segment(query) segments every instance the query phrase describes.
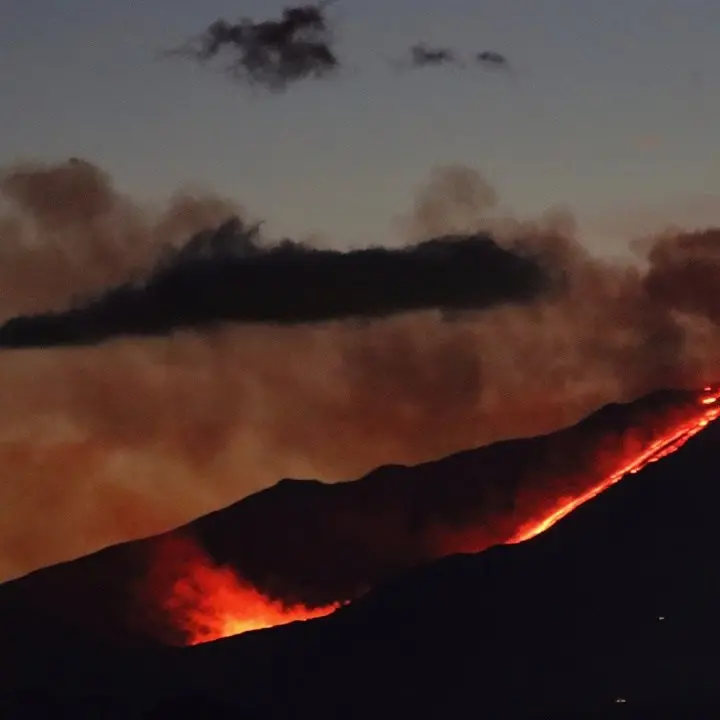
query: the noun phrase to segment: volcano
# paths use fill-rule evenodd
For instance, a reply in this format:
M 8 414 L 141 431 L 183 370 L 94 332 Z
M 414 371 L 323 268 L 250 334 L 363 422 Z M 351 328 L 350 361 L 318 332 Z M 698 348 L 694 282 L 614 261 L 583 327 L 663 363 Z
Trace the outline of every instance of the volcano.
M 696 708 L 720 701 L 717 686 L 720 577 L 716 561 L 716 453 L 720 429 L 713 423 L 716 393 L 661 392 L 631 404 L 608 407 L 572 428 L 543 437 L 500 443 L 413 468 L 383 468 L 354 483 L 332 485 L 292 480 L 164 536 L 118 546 L 77 561 L 45 569 L 0 588 L 4 665 L 3 690 L 66 695 L 55 701 L 78 712 L 95 698 L 117 696 L 110 706 L 121 718 L 162 703 L 169 718 L 209 697 L 243 717 L 297 717 L 312 706 L 312 717 L 432 717 L 490 713 L 491 718 L 528 717 L 530 712 L 615 711 L 652 704 Z M 177 599 L 183 587 L 204 588 L 198 578 L 172 577 L 172 567 L 194 568 L 199 558 L 212 579 L 234 572 L 264 596 L 329 613 L 328 604 L 355 600 L 325 618 L 183 648 L 161 647 L 198 642 L 186 621 L 194 615 Z M 272 542 L 282 528 L 284 542 Z

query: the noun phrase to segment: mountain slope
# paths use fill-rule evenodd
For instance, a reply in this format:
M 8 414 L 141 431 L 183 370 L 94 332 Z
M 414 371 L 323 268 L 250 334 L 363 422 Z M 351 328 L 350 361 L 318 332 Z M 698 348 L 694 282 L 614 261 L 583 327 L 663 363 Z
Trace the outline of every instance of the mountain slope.
M 353 598 L 404 569 L 453 553 L 481 549 L 510 540 L 528 523 L 553 511 L 561 498 L 585 491 L 614 470 L 627 456 L 699 410 L 695 394 L 666 391 L 625 406 L 609 406 L 572 428 L 542 437 L 501 443 L 412 468 L 386 466 L 355 482 L 329 485 L 311 481 L 287 481 L 166 535 L 113 547 L 82 559 L 48 568 L 0 587 L 0 652 L 21 653 L 56 636 L 61 647 L 65 637 L 134 650 L 188 642 L 188 628 L 164 608 L 178 580 L 196 582 L 175 551 L 188 540 L 204 550 L 214 564 L 228 564 L 257 589 L 281 600 L 316 605 Z
M 716 425 L 692 438 L 680 450 L 613 486 L 531 541 L 448 558 L 401 574 L 330 617 L 182 649 L 144 652 L 137 663 L 97 654 L 92 674 L 62 667 L 54 677 L 37 678 L 37 683 L 54 688 L 59 706 L 78 717 L 99 717 L 98 702 L 116 717 L 135 717 L 157 705 L 156 717 L 335 718 L 543 717 L 717 717 L 720 706 L 720 617 L 720 572 L 717 518 L 720 496 L 717 475 L 720 428 Z
M 269 717 L 292 717 L 292 711 L 313 707 L 313 717 L 431 717 L 476 716 L 504 717 L 506 713 L 641 706 L 720 707 L 720 574 L 717 517 L 720 498 L 717 475 L 720 428 L 712 427 L 674 454 L 603 493 L 541 535 L 525 543 L 442 560 L 396 578 L 334 616 L 300 626 L 232 638 L 180 651 L 172 682 L 189 691 L 225 698 L 243 709 Z M 284 710 L 277 709 L 277 696 L 283 697 Z

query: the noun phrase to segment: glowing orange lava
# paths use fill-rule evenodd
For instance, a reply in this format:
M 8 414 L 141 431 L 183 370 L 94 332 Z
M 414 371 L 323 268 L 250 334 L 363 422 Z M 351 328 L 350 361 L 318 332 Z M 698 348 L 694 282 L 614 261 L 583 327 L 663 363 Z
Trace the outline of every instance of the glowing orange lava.
M 164 603 L 165 610 L 172 616 L 174 624 L 186 634 L 186 644 L 193 645 L 247 632 L 325 616 L 337 609 L 342 603 L 312 609 L 301 605 L 290 606 L 267 597 L 242 580 L 231 567 L 217 565 L 193 540 L 174 538 L 167 541 L 163 549 L 165 569 L 172 576 L 171 587 Z
M 319 608 L 309 608 L 302 606 L 286 606 L 261 594 L 239 578 L 232 568 L 217 565 L 193 541 L 174 541 L 170 562 L 172 577 L 170 594 L 164 608 L 172 615 L 174 621 L 186 634 L 188 644 L 197 644 L 250 631 L 328 615 L 345 603 L 339 603 Z M 542 533 L 582 504 L 593 498 L 629 474 L 636 473 L 648 464 L 656 461 L 676 450 L 720 415 L 720 390 L 707 387 L 698 398 L 698 402 L 688 411 L 683 411 L 662 436 L 633 452 L 632 459 L 622 459 L 615 471 L 590 489 L 572 497 L 561 497 L 544 509 L 541 516 L 521 526 L 508 542 L 519 543 Z
M 190 631 L 190 644 L 197 644 L 251 631 L 324 616 L 334 611 L 339 605 L 311 609 L 303 606 L 286 606 L 265 596 L 241 581 L 232 569 L 214 566 L 210 562 L 195 567 L 193 581 L 199 583 L 204 597 L 194 605 L 196 610 L 186 618 L 192 622 L 185 628 Z
M 623 463 L 615 472 L 593 487 L 580 495 L 570 498 L 560 498 L 549 513 L 521 527 L 508 543 L 518 543 L 539 535 L 578 507 L 599 494 L 629 474 L 635 474 L 647 465 L 673 453 L 720 415 L 720 390 L 706 387 L 699 399 L 697 412 L 668 430 L 662 437 L 654 441 L 631 459 Z

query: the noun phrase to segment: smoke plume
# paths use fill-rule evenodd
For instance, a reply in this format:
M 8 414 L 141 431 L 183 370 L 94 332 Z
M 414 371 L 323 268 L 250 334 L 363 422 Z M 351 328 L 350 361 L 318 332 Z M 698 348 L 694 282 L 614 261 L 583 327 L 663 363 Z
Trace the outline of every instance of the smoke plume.
M 384 463 L 414 464 L 501 439 L 536 434 L 569 425 L 606 402 L 635 398 L 656 386 L 695 385 L 717 379 L 718 338 L 713 290 L 718 272 L 711 233 L 661 237 L 651 246 L 646 269 L 597 260 L 578 243 L 570 217 L 559 212 L 526 222 L 501 209 L 484 181 L 467 169 L 440 171 L 419 193 L 418 207 L 409 225 L 418 239 L 449 233 L 491 233 L 499 245 L 537 257 L 553 286 L 533 301 L 448 313 L 426 310 L 364 322 L 334 320 L 310 325 L 230 324 L 139 339 L 118 338 L 98 346 L 7 351 L 0 352 L 0 506 L 0 578 L 4 579 L 120 541 L 163 531 L 242 498 L 285 477 L 312 477 L 333 481 L 355 478 Z M 3 260 L 0 279 L 3 315 L 58 311 L 102 295 L 107 288 L 151 275 L 194 234 L 238 214 L 236 206 L 211 196 L 180 195 L 163 208 L 147 208 L 114 190 L 107 177 L 91 165 L 79 164 L 11 168 L 0 181 L 5 209 L 0 220 Z
M 283 91 L 291 84 L 310 78 L 323 78 L 336 71 L 339 66 L 329 23 L 325 13 L 326 2 L 318 5 L 308 5 L 289 7 L 284 10 L 280 19 L 257 22 L 246 20 L 236 24 L 220 19 L 211 24 L 199 38 L 170 53 L 187 57 L 204 64 L 227 51 L 232 59 L 225 69 L 228 75 L 234 79 L 273 91 Z
M 258 240 L 258 226 L 247 226 L 235 218 L 213 231 L 200 233 L 171 255 L 144 284 L 126 284 L 110 290 L 94 302 L 63 313 L 13 319 L 0 328 L 0 347 L 26 347 L 95 342 L 119 335 L 157 335 L 188 327 L 201 327 L 226 321 L 294 324 L 348 318 L 374 318 L 416 310 L 453 310 L 482 309 L 498 303 L 531 300 L 542 291 L 546 279 L 535 261 L 499 247 L 489 236 L 444 236 L 401 250 L 374 248 L 346 253 L 316 250 L 287 239 L 273 247 L 264 247 Z
M 149 272 L 168 252 L 185 244 L 188 237 L 243 213 L 243 208 L 219 196 L 188 191 L 176 193 L 163 207 L 144 205 L 119 192 L 101 169 L 83 160 L 73 159 L 66 163 L 55 164 L 25 163 L 0 169 L 0 319 L 15 315 L 67 309 L 72 303 L 85 301 L 107 289 Z

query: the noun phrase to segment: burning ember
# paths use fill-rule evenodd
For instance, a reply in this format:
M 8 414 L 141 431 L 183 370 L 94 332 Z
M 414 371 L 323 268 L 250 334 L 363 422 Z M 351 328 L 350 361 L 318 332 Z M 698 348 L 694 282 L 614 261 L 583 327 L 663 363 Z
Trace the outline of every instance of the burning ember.
M 173 588 L 164 605 L 177 627 L 185 633 L 187 644 L 197 644 L 250 631 L 328 615 L 344 603 L 315 608 L 309 608 L 301 605 L 289 606 L 265 596 L 243 581 L 231 567 L 219 566 L 192 541 L 174 539 L 162 565 L 167 576 L 165 586 Z M 633 443 L 632 450 L 613 465 L 616 469 L 595 485 L 574 496 L 555 498 L 531 522 L 523 522 L 507 542 L 519 543 L 542 533 L 582 504 L 595 497 L 627 475 L 636 473 L 647 465 L 673 453 L 720 415 L 720 389 L 706 387 L 695 405 L 674 414 L 664 425 L 660 434 L 640 443 Z M 461 547 L 448 547 L 443 554 L 468 550 Z

